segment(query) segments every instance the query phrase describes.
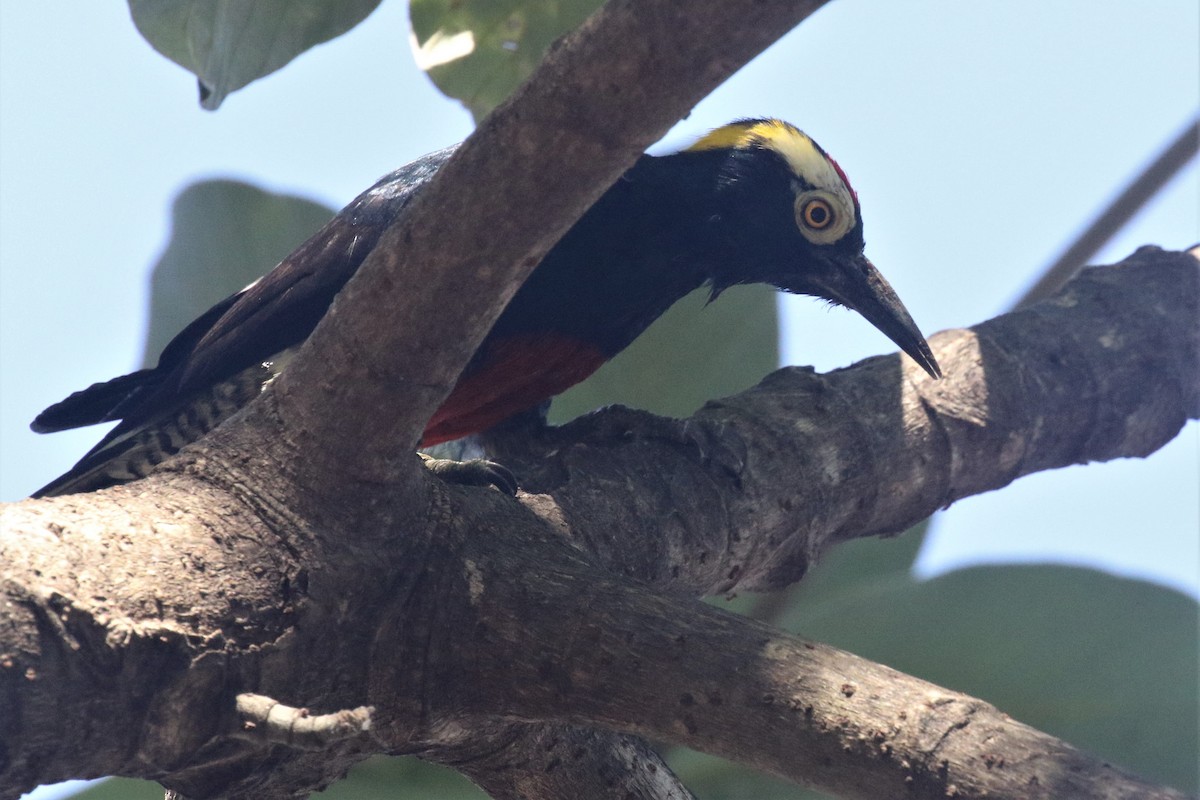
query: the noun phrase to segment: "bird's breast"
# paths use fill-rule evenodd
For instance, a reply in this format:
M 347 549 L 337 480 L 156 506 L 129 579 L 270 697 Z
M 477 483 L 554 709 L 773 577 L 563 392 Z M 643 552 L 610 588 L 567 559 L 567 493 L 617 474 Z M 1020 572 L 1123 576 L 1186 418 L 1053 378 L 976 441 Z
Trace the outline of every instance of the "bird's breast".
M 527 410 L 583 380 L 597 370 L 609 357 L 599 347 L 574 337 L 557 333 L 531 333 L 513 335 L 485 342 L 479 353 L 446 400 L 430 420 L 421 442 L 422 446 L 429 446 L 483 431 L 516 414 Z

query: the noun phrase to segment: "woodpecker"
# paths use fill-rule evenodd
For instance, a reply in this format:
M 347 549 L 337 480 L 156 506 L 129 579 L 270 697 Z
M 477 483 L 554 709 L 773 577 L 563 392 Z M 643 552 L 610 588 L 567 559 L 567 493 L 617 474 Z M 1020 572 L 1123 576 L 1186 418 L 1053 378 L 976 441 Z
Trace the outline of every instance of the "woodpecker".
M 735 284 L 765 283 L 787 292 L 813 296 L 857 311 L 935 378 L 941 373 L 927 343 L 894 291 L 865 255 L 859 199 L 839 166 L 815 141 L 794 126 L 775 119 L 746 119 L 718 128 L 679 153 L 641 157 L 547 253 L 476 350 L 450 395 L 427 423 L 421 444 L 427 446 L 480 432 L 569 388 L 625 348 L 678 299 L 706 285 L 714 298 Z M 93 385 L 44 410 L 30 426 L 41 433 L 121 420 L 74 468 L 36 492 L 35 497 L 90 491 L 140 478 L 188 443 L 199 438 L 258 395 L 283 368 L 393 220 L 451 156 L 453 147 L 431 153 L 383 177 L 264 277 L 214 306 L 186 327 L 163 350 L 157 366 Z

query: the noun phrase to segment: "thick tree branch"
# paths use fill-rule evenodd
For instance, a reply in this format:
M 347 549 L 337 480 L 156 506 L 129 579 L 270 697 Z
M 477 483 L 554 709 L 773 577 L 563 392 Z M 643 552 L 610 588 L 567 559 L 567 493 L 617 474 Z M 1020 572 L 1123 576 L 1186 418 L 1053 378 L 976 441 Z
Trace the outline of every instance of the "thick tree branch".
M 534 494 L 515 502 L 490 491 L 451 489 L 401 460 L 512 292 L 553 241 L 641 151 L 717 83 L 822 3 L 647 0 L 611 4 L 554 52 L 516 97 L 483 125 L 387 235 L 273 391 L 148 480 L 92 495 L 22 503 L 5 508 L 0 558 L 0 795 L 63 778 L 118 774 L 153 778 L 192 797 L 291 797 L 328 784 L 371 753 L 417 754 L 456 765 L 498 796 L 560 796 L 567 786 L 603 796 L 607 775 L 636 796 L 668 799 L 684 792 L 638 741 L 580 726 L 662 736 L 865 797 L 876 791 L 1027 797 L 1026 775 L 1065 792 L 1070 768 L 1117 789 L 1137 785 L 974 701 L 696 605 L 691 594 L 790 582 L 831 540 L 896 531 L 941 504 L 1065 462 L 1143 454 L 1168 439 L 1197 407 L 1196 262 L 1179 254 L 1143 253 L 1143 266 L 1090 274 L 1056 304 L 935 340 L 950 380 L 931 385 L 893 357 L 827 376 L 781 372 L 752 392 L 711 405 L 683 424 L 612 412 L 505 447 Z M 245 736 L 236 700 L 250 692 L 322 714 L 373 705 L 370 734 L 308 738 L 319 754 Z M 1005 752 L 979 750 L 980 728 Z M 569 742 L 571 761 L 543 758 Z
M 478 568 L 471 603 L 477 615 L 456 649 L 464 666 L 438 694 L 453 701 L 433 713 L 504 715 L 613 728 L 714 753 L 847 798 L 909 797 L 936 800 L 947 797 L 1035 800 L 1066 798 L 1183 799 L 1182 793 L 1155 787 L 1016 721 L 990 705 L 821 644 L 807 642 L 695 601 L 664 596 L 585 570 L 540 570 L 538 583 L 514 577 L 504 541 L 475 541 L 467 558 L 495 569 Z M 563 562 L 548 554 L 541 564 Z
M 490 439 L 497 456 L 517 469 L 527 490 L 553 496 L 536 500 L 546 517 L 566 521 L 579 542 L 612 570 L 702 594 L 783 586 L 795 581 L 827 545 L 848 538 L 897 534 L 957 499 L 1002 487 L 1025 474 L 1081 463 L 1147 455 L 1174 437 L 1186 420 L 1200 417 L 1200 276 L 1195 255 L 1144 248 L 1116 267 L 1087 269 L 1051 301 L 963 330 L 940 332 L 930 341 L 947 377 L 931 381 L 912 361 L 893 354 L 822 375 L 805 369 L 781 369 L 751 391 L 711 403 L 682 423 L 628 410 L 606 410 L 537 436 L 528 430 L 498 432 Z
M 824 377 L 797 370 L 779 372 L 752 391 L 709 406 L 681 426 L 627 412 L 605 413 L 538 438 L 545 464 L 526 467 L 535 493 L 516 503 L 494 491 L 450 489 L 427 477 L 430 503 L 399 522 L 386 516 L 391 505 L 324 507 L 317 522 L 273 498 L 273 482 L 287 475 L 256 472 L 253 438 L 202 444 L 148 480 L 92 495 L 11 504 L 4 509 L 4 613 L 0 618 L 0 718 L 18 722 L 0 729 L 6 759 L 0 777 L 3 794 L 61 778 L 117 774 L 157 778 L 188 796 L 273 796 L 325 784 L 370 752 L 417 753 L 436 758 L 493 735 L 498 721 L 595 723 L 724 752 L 793 777 L 865 793 L 904 776 L 869 747 L 827 750 L 845 734 L 884 735 L 894 751 L 916 734 L 879 726 L 929 689 L 914 681 L 891 709 L 872 689 L 846 698 L 841 684 L 876 685 L 880 667 L 695 608 L 684 596 L 741 583 L 774 584 L 796 577 L 806 558 L 833 539 L 896 530 L 942 502 L 1067 462 L 1144 454 L 1168 439 L 1200 405 L 1195 323 L 1199 282 L 1195 257 L 1148 249 L 1119 267 L 1088 271 L 1053 303 L 934 339 L 949 379 L 933 386 L 917 382 L 895 359 L 876 359 Z M 371 738 L 337 743 L 319 759 L 236 737 L 235 697 L 248 691 L 323 713 L 375 705 Z M 925 730 L 968 748 L 952 758 L 954 786 L 1000 789 L 978 773 L 996 767 L 954 721 L 931 713 Z M 1057 768 L 1021 755 L 1021 730 L 955 694 L 953 708 L 968 708 L 1013 750 L 990 755 L 1049 779 Z M 820 763 L 774 743 L 777 739 L 862 761 L 858 789 Z M 821 739 L 794 710 L 762 701 L 806 691 L 828 728 Z M 246 410 L 245 438 L 275 403 L 270 395 Z M 618 763 L 619 738 L 599 737 L 603 746 L 590 763 Z M 928 754 L 908 766 L 932 788 L 938 763 Z M 1035 738 L 1038 748 L 1078 766 L 1073 750 Z M 814 682 L 818 651 L 837 678 Z M 627 577 L 640 575 L 675 596 L 659 596 Z M 768 644 L 784 666 L 767 675 Z M 489 784 L 488 759 L 480 759 L 474 777 Z M 733 751 L 740 736 L 754 754 Z
M 392 480 L 397 457 L 410 452 L 430 416 L 449 393 L 464 365 L 519 285 L 558 238 L 633 161 L 718 84 L 823 4 L 824 0 L 763 3 L 752 0 L 626 0 L 609 3 L 551 50 L 530 79 L 482 123 L 382 239 L 277 386 L 280 418 L 307 463 L 295 476 L 308 491 L 321 491 L 352 464 L 357 476 L 371 482 Z
M 235 423 L 211 442 L 237 441 L 243 454 L 214 460 L 236 464 L 221 485 L 272 524 L 286 526 L 330 566 L 342 564 L 353 574 L 355 557 L 384 542 L 365 542 L 351 557 L 314 533 L 308 521 L 317 511 L 339 520 L 342 532 L 378 531 L 380 514 L 397 524 L 418 524 L 417 502 L 402 508 L 395 460 L 451 386 L 463 363 L 536 259 L 642 149 L 734 70 L 823 2 L 648 2 L 611 4 L 567 44 L 560 46 L 509 107 L 494 116 L 460 153 L 376 254 L 331 312 L 328 330 L 315 336 L 311 354 L 301 355 L 278 386 L 283 413 L 259 414 L 239 441 Z M 390 503 L 349 495 L 344 487 L 367 484 L 390 496 Z M 281 577 L 285 591 L 306 577 L 302 566 Z M 55 611 L 35 605 L 52 622 Z M 272 476 L 267 480 L 242 480 L 246 476 Z M 336 376 L 327 365 L 340 364 Z

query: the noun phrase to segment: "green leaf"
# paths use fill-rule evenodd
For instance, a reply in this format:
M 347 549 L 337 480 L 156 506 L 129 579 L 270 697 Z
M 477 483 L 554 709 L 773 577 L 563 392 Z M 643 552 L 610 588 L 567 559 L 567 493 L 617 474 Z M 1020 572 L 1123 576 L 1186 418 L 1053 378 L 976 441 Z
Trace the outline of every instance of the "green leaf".
M 845 592 L 816 602 L 798 601 L 783 620 L 784 626 L 802 636 L 826 642 L 933 682 L 987 700 L 1015 718 L 1146 777 L 1191 792 L 1197 791 L 1196 754 L 1200 749 L 1200 666 L 1200 608 L 1194 600 L 1176 591 L 1143 581 L 1120 578 L 1089 569 L 1048 565 L 1011 565 L 966 568 L 926 581 L 892 582 L 851 595 Z
M 152 781 L 138 780 L 127 778 L 109 778 L 93 785 L 88 788 L 69 796 L 74 800 L 163 800 L 164 790 L 160 785 Z
M 487 800 L 487 795 L 465 778 L 451 769 L 412 758 L 379 756 L 367 760 L 352 768 L 345 779 L 331 785 L 328 789 L 313 796 L 322 800 Z
M 413 0 L 410 4 L 414 53 L 418 66 L 427 73 L 442 92 L 461 101 L 479 121 L 514 90 L 534 69 L 548 46 L 561 35 L 575 28 L 601 4 L 601 0 Z
M 462 776 L 450 769 L 411 758 L 378 756 L 366 760 L 352 768 L 346 778 L 331 785 L 328 789 L 312 796 L 323 800 L 486 800 L 486 795 Z M 162 800 L 164 791 L 157 783 L 123 778 L 111 778 L 70 796 L 75 800 Z
M 778 334 L 775 292 L 764 286 L 736 286 L 724 292 L 716 302 L 706 306 L 708 291 L 693 292 L 674 306 L 627 349 L 585 381 L 554 400 L 550 416 L 552 422 L 562 422 L 603 405 L 619 403 L 666 415 L 686 416 L 709 400 L 747 389 L 778 365 Z
M 153 366 L 166 343 L 189 323 L 220 300 L 263 275 L 332 217 L 333 211 L 319 204 L 293 196 L 273 194 L 238 181 L 216 180 L 191 184 L 180 193 L 173 204 L 171 239 L 154 268 L 151 279 L 150 322 L 142 364 Z
M 667 753 L 665 759 L 672 770 L 695 796 L 699 800 L 800 800 L 834 800 L 829 795 L 801 787 L 784 779 L 756 771 L 751 768 L 710 755 L 682 748 L 676 748 Z
M 337 2 L 322 0 L 255 0 L 249 3 L 238 0 L 128 0 L 131 14 L 138 31 L 158 52 L 196 75 L 199 81 L 201 106 L 214 111 L 228 94 L 280 68 L 307 49 L 342 34 L 366 18 L 381 0 L 341 0 Z
M 907 591 L 915 582 L 911 571 L 924 541 L 929 523 L 928 519 L 899 536 L 891 538 L 864 538 L 847 541 L 832 547 L 810 571 L 802 582 L 787 590 L 791 600 L 780 614 L 763 617 L 761 606 L 756 608 L 754 616 L 775 625 L 785 624 L 786 620 L 802 616 L 810 610 L 833 607 L 844 601 L 857 602 L 873 594 L 887 594 L 894 591 Z

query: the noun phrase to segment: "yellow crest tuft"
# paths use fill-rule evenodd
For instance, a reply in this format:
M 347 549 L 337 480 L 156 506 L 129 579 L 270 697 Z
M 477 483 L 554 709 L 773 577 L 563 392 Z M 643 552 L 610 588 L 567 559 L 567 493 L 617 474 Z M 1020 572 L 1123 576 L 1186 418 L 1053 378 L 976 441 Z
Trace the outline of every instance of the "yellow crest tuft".
M 744 149 L 754 145 L 767 146 L 774 142 L 793 137 L 800 137 L 807 140 L 808 137 L 792 125 L 777 119 L 748 119 L 736 121 L 713 130 L 687 149 L 694 151 L 721 149 Z
M 789 123 L 776 119 L 753 119 L 737 121 L 713 130 L 686 150 L 699 151 L 724 149 L 737 150 L 759 147 L 772 150 L 781 156 L 795 175 L 813 187 L 852 197 L 853 191 L 841 170 L 805 133 Z

